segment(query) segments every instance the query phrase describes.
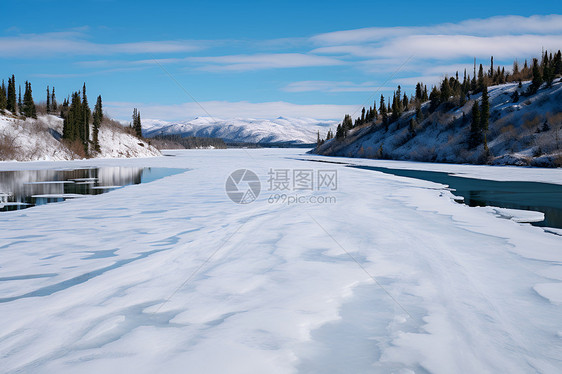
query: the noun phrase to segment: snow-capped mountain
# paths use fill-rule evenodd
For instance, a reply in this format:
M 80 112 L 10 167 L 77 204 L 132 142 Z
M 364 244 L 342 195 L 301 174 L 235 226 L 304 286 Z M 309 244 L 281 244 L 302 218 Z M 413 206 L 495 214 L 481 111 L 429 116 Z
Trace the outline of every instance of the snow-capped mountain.
M 143 120 L 143 134 L 147 137 L 152 137 L 158 135 L 164 135 L 179 134 L 185 137 L 190 136 L 220 138 L 227 142 L 266 143 L 285 143 L 306 144 L 315 143 L 317 139 L 317 133 L 324 137 L 329 129 L 337 125 L 337 121 L 323 121 L 307 118 L 290 118 L 280 117 L 271 120 L 261 119 L 218 119 L 207 117 L 199 117 L 192 120 L 177 123 L 154 120 Z

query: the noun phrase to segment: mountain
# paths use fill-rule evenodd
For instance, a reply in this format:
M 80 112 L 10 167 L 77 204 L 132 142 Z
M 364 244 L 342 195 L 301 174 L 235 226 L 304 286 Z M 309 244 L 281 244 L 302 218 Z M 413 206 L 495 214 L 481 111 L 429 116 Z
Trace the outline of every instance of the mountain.
M 24 119 L 10 114 L 0 114 L 0 160 L 32 161 L 37 160 L 69 160 L 84 157 L 80 154 L 83 146 L 76 147 L 61 140 L 63 129 L 63 119 L 53 115 L 38 115 L 38 119 L 28 118 Z M 130 133 L 128 129 L 112 121 L 105 121 L 100 128 L 99 134 L 100 152 L 91 155 L 95 157 L 109 158 L 122 157 L 144 157 L 159 156 L 160 152 L 145 141 L 138 138 Z
M 531 81 L 523 82 L 521 87 L 516 83 L 508 83 L 489 87 L 490 117 L 489 130 L 486 134 L 489 153 L 482 144 L 476 147 L 469 147 L 472 107 L 475 101 L 480 101 L 481 94 L 471 95 L 469 100 L 462 106 L 445 103 L 431 111 L 429 101 L 420 105 L 424 120 L 418 121 L 415 108 L 405 112 L 397 121 L 390 123 L 387 130 L 379 122 L 367 124 L 350 130 L 345 138 L 335 138 L 326 141 L 312 152 L 323 155 L 437 162 L 458 163 L 480 163 L 543 166 L 547 167 L 562 166 L 562 81 L 558 77 L 549 88 L 544 83 L 535 94 L 527 94 Z
M 337 121 L 322 121 L 305 118 L 290 118 L 280 117 L 271 120 L 261 119 L 216 119 L 208 117 L 199 117 L 189 121 L 176 123 L 143 119 L 143 136 L 148 137 L 159 135 L 165 135 L 178 134 L 184 137 L 192 136 L 201 137 L 221 138 L 228 143 L 236 142 L 253 143 L 284 143 L 307 144 L 316 143 L 318 130 L 323 137 L 330 128 L 334 127 Z

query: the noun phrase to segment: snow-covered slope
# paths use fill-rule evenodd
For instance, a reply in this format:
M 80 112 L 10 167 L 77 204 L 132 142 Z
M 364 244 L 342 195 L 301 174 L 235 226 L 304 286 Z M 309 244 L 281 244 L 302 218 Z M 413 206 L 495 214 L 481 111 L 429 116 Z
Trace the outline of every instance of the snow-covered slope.
M 480 99 L 481 94 L 475 95 L 462 107 L 445 110 L 441 107 L 429 115 L 429 102 L 422 105 L 425 119 L 415 126 L 415 136 L 409 129 L 409 121 L 415 117 L 415 111 L 406 112 L 398 121 L 390 125 L 387 132 L 381 124 L 351 130 L 347 138 L 342 141 L 330 140 L 316 150 L 318 154 L 352 157 L 385 158 L 404 160 L 429 161 L 461 163 L 481 163 L 550 166 L 560 165 L 562 161 L 562 81 L 558 78 L 550 88 L 543 87 L 533 96 L 523 96 L 531 82 L 524 82 L 520 89 L 517 83 L 511 83 L 489 87 L 490 111 L 490 122 L 487 140 L 491 156 L 487 157 L 482 145 L 473 149 L 469 149 L 468 142 L 470 134 L 471 111 L 474 101 Z M 516 90 L 521 96 L 515 103 L 512 96 Z M 548 130 L 542 131 L 546 121 Z
M 52 115 L 39 115 L 37 119 L 28 118 L 22 119 L 9 115 L 0 115 L 0 160 L 15 160 L 20 161 L 43 160 L 70 160 L 80 157 L 60 140 L 62 132 L 63 120 L 59 117 Z M 113 157 L 148 157 L 161 155 L 159 151 L 146 142 L 135 137 L 117 125 L 104 124 L 100 127 L 99 138 L 101 152 L 93 156 L 102 158 Z
M 322 121 L 305 118 L 290 118 L 280 117 L 271 120 L 257 119 L 218 119 L 207 117 L 199 117 L 193 120 L 177 123 L 173 123 L 155 120 L 143 120 L 143 134 L 148 137 L 159 135 L 181 134 L 183 136 L 191 136 L 220 138 L 227 142 L 268 143 L 279 143 L 288 142 L 306 144 L 316 143 L 318 130 L 323 137 L 330 127 L 334 127 L 336 121 Z

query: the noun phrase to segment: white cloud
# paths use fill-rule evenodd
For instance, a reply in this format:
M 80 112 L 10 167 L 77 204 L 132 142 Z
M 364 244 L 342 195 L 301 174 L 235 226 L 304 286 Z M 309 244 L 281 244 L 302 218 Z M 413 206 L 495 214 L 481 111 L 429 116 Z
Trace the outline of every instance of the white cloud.
M 244 118 L 272 119 L 280 116 L 313 118 L 323 120 L 339 120 L 347 113 L 353 113 L 358 109 L 359 105 L 336 105 L 322 104 L 302 105 L 282 101 L 255 103 L 243 101 L 239 102 L 211 101 L 200 103 L 204 110 L 195 103 L 186 103 L 174 105 L 165 105 L 119 102 L 104 102 L 104 107 L 112 117 L 124 120 L 130 118 L 133 108 L 138 108 L 144 118 L 157 118 L 162 120 L 175 121 L 187 120 L 199 116 L 211 116 L 217 119 Z
M 431 34 L 436 35 L 465 35 L 486 36 L 532 34 L 562 34 L 562 15 L 552 14 L 554 15 L 536 15 L 527 17 L 519 16 L 500 16 L 483 19 L 471 19 L 456 23 L 445 23 L 432 26 L 414 27 L 375 27 L 333 32 L 315 35 L 310 40 L 316 44 L 325 45 L 358 44 L 383 41 L 389 38 L 394 38 L 411 35 Z
M 203 42 L 187 41 L 143 41 L 131 43 L 97 43 L 89 41 L 86 36 L 82 32 L 72 31 L 70 32 L 58 32 L 39 34 L 22 34 L 17 36 L 5 37 L 0 37 L 0 48 L 2 57 L 32 57 L 36 56 L 45 57 L 76 55 L 99 55 L 132 54 L 155 53 L 153 54 L 167 53 L 190 52 L 200 50 L 204 48 Z
M 191 57 L 186 60 L 204 65 L 200 69 L 211 71 L 244 71 L 277 68 L 313 67 L 320 66 L 331 66 L 344 64 L 344 61 L 334 58 L 309 54 L 297 53 L 274 53 L 270 54 L 234 55 L 204 57 Z
M 315 91 L 322 92 L 329 92 L 333 93 L 340 92 L 373 92 L 381 90 L 390 90 L 390 87 L 382 87 L 373 82 L 356 83 L 345 81 L 299 81 L 297 82 L 293 82 L 285 86 L 283 90 L 287 92 L 311 92 Z

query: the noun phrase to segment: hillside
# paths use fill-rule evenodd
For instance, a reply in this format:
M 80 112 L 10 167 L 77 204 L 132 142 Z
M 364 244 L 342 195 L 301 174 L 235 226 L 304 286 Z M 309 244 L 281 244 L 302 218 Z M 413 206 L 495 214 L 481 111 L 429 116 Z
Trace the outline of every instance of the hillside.
M 81 147 L 74 147 L 61 140 L 63 129 L 63 121 L 60 117 L 52 115 L 39 115 L 37 119 L 30 118 L 22 119 L 8 114 L 0 115 L 0 160 L 32 161 L 37 160 L 68 160 L 82 158 Z M 144 141 L 130 134 L 127 129 L 110 121 L 105 121 L 101 126 L 99 132 L 99 140 L 101 151 L 90 156 L 105 158 L 128 157 L 148 157 L 161 155 L 159 151 Z
M 462 106 L 441 105 L 434 111 L 430 113 L 430 101 L 423 103 L 420 107 L 424 117 L 423 121 L 412 121 L 416 116 L 416 110 L 406 111 L 397 121 L 390 123 L 387 130 L 379 123 L 371 123 L 352 129 L 345 138 L 334 138 L 317 147 L 312 153 L 337 156 L 457 163 L 478 163 L 543 166 L 548 167 L 562 166 L 562 82 L 559 77 L 548 89 L 544 84 L 534 95 L 525 96 L 531 82 L 523 82 L 521 87 L 516 83 L 508 83 L 489 87 L 490 117 L 489 129 L 486 135 L 489 153 L 482 144 L 472 149 L 469 145 L 472 105 L 481 98 L 481 94 L 474 95 Z M 519 94 L 519 98 L 513 98 L 515 91 Z
M 175 123 L 153 120 L 143 120 L 143 135 L 147 137 L 153 137 L 157 135 L 179 135 L 186 137 L 220 138 L 229 143 L 282 143 L 311 144 L 316 142 L 318 132 L 322 134 L 335 125 L 336 121 L 321 121 L 313 119 L 299 119 L 280 117 L 272 120 L 256 119 L 231 119 L 227 120 L 221 119 L 216 120 L 209 117 L 199 117 L 193 120 Z

